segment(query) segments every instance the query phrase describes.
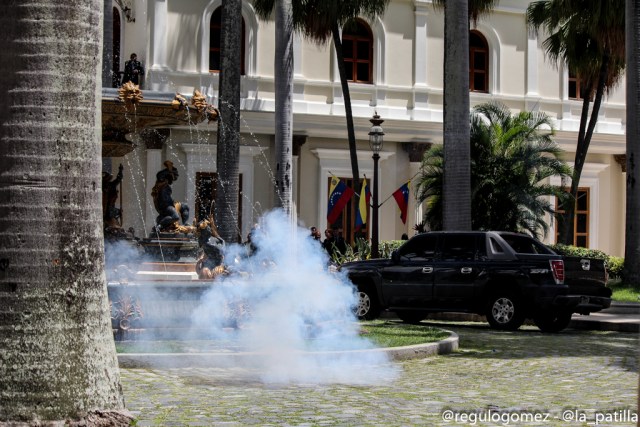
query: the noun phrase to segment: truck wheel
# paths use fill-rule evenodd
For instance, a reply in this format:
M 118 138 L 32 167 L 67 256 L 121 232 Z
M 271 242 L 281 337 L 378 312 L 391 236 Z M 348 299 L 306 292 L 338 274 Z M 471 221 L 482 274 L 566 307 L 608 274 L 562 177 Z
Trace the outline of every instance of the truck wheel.
M 546 312 L 534 316 L 534 322 L 539 329 L 543 332 L 555 333 L 560 331 L 566 328 L 569 324 L 571 320 L 572 313 L 568 312 Z
M 517 330 L 524 322 L 525 318 L 523 308 L 519 298 L 509 294 L 497 294 L 489 299 L 486 314 L 488 322 L 492 328 L 502 330 Z
M 418 323 L 426 318 L 427 313 L 422 311 L 406 310 L 400 310 L 396 311 L 396 315 L 405 323 Z
M 357 294 L 358 298 L 357 305 L 355 308 L 355 313 L 359 320 L 371 320 L 376 319 L 379 315 L 381 310 L 377 301 L 376 295 L 366 288 L 364 287 L 362 288 L 358 288 Z

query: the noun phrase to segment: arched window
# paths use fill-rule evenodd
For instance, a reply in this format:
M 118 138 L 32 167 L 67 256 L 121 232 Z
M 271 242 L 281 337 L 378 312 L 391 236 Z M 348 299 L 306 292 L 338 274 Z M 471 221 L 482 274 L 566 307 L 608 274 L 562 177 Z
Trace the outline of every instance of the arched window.
M 209 70 L 212 71 L 219 72 L 221 67 L 221 31 L 222 25 L 221 23 L 222 7 L 218 7 L 211 16 L 210 25 L 209 50 Z M 242 18 L 241 37 L 241 75 L 245 75 L 245 23 L 244 18 Z
M 353 82 L 364 83 L 372 83 L 373 67 L 373 38 L 372 33 L 368 25 L 359 18 L 347 24 L 343 29 L 342 38 L 344 63 L 348 80 Z
M 117 88 L 120 84 L 120 71 L 121 43 L 121 19 L 119 11 L 116 7 L 113 7 L 113 17 L 112 50 L 112 64 L 113 68 L 112 69 L 113 73 L 112 78 L 112 87 Z
M 489 54 L 488 43 L 482 34 L 476 31 L 470 31 L 469 38 L 470 57 L 469 58 L 469 81 L 470 91 L 475 92 L 481 92 L 488 93 L 489 89 L 488 85 L 489 69 Z

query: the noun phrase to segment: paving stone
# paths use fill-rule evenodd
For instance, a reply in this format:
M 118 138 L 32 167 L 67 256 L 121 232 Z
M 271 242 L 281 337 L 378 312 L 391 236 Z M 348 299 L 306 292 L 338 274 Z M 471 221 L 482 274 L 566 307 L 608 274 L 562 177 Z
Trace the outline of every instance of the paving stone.
M 523 412 L 550 414 L 547 422 L 533 422 L 526 425 L 563 426 L 580 426 L 583 422 L 565 422 L 560 418 L 565 410 L 610 412 L 627 409 L 636 412 L 638 377 L 638 335 L 634 333 L 570 330 L 557 334 L 543 334 L 531 327 L 515 332 L 501 332 L 474 325 L 447 323 L 446 328 L 460 335 L 460 351 L 454 354 L 393 363 L 402 369 L 397 379 L 374 385 L 324 384 L 264 384 L 258 371 L 240 368 L 122 369 L 121 374 L 127 407 L 137 416 L 138 426 L 201 425 L 221 426 L 278 425 L 400 426 L 471 425 L 444 421 L 441 414 L 446 410 L 467 414 L 506 411 L 512 414 Z M 362 376 L 374 376 L 377 368 L 362 369 Z M 501 425 L 494 422 L 478 422 L 474 425 Z M 633 425 L 617 422 L 616 426 Z

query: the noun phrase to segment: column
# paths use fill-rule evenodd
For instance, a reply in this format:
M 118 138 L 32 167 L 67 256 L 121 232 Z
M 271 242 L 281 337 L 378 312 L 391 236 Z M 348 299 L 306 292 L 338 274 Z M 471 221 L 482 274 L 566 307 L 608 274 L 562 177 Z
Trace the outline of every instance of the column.
M 427 67 L 428 63 L 427 50 L 427 17 L 429 8 L 434 6 L 430 3 L 420 2 L 416 1 L 414 11 L 415 26 L 414 53 L 414 79 L 413 102 L 414 106 L 413 113 L 413 119 L 418 120 L 427 120 L 428 99 L 427 88 Z
M 162 79 L 156 74 L 160 71 L 164 71 L 168 70 L 166 54 L 167 38 L 167 0 L 154 0 L 149 3 L 149 11 L 151 26 L 150 30 L 151 36 L 149 43 L 148 71 L 147 75 L 148 81 L 147 88 L 154 90 L 161 90 L 165 89 L 166 83 L 162 83 Z

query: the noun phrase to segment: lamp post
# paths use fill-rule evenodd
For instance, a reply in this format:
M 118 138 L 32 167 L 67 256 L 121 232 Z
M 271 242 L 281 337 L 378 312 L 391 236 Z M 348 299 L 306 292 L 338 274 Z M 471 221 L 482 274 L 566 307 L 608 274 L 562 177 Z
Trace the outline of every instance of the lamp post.
M 380 125 L 384 122 L 375 111 L 373 118 L 369 120 L 372 124 L 369 134 L 369 139 L 370 147 L 373 152 L 374 169 L 373 170 L 373 193 L 372 216 L 372 235 L 371 258 L 379 258 L 379 245 L 378 222 L 378 210 L 379 206 L 378 201 L 378 169 L 379 153 L 382 149 L 384 132 Z

